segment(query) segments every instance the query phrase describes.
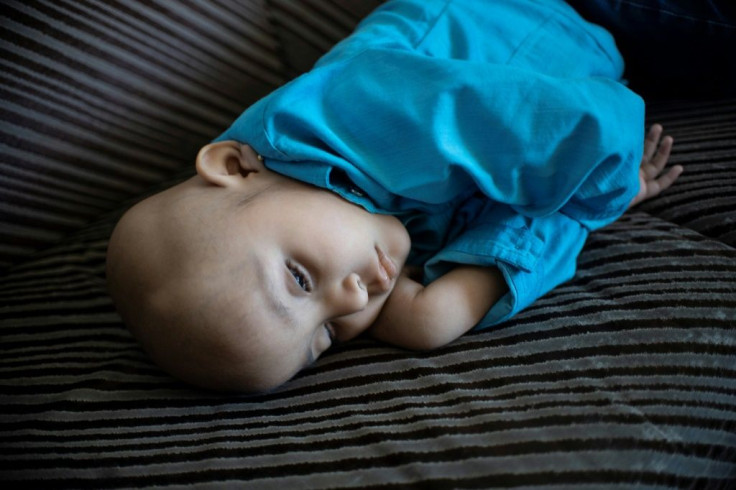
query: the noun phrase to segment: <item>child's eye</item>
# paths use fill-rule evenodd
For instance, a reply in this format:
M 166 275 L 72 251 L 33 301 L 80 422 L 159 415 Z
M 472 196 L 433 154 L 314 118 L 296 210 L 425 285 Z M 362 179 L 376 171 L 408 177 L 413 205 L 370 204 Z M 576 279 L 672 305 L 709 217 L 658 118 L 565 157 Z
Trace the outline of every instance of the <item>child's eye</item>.
M 291 262 L 287 262 L 287 266 L 299 287 L 306 292 L 310 292 L 312 289 L 312 285 L 307 275 L 300 266 Z
M 330 324 L 329 322 L 325 324 L 325 328 L 329 337 L 331 346 L 332 345 L 334 345 L 337 341 L 336 337 L 336 333 L 334 327 L 331 323 Z

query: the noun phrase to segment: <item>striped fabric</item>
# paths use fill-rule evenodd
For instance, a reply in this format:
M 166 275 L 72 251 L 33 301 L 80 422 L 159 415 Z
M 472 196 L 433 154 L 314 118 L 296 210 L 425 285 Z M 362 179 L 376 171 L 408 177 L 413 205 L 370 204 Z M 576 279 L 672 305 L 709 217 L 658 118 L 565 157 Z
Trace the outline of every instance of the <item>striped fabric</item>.
M 503 327 L 470 335 L 441 350 L 425 354 L 407 352 L 366 339 L 350 343 L 275 392 L 260 396 L 227 396 L 193 390 L 166 377 L 146 360 L 116 316 L 104 289 L 104 254 L 114 215 L 88 227 L 60 245 L 11 270 L 0 286 L 2 356 L 0 360 L 0 477 L 13 487 L 108 488 L 197 485 L 263 489 L 308 488 L 657 488 L 729 488 L 736 475 L 736 249 L 718 238 L 730 235 L 717 226 L 700 226 L 721 213 L 734 183 L 735 157 L 736 132 L 723 121 L 726 107 L 735 115 L 736 101 L 711 105 L 664 108 L 655 119 L 678 131 L 675 160 L 688 164 L 688 173 L 666 195 L 592 235 L 581 257 L 579 274 Z M 670 212 L 680 225 L 663 217 Z
M 641 209 L 664 219 L 692 229 L 736 248 L 736 101 L 716 101 L 710 102 L 698 101 L 689 103 L 665 104 L 652 104 L 650 108 L 655 116 L 671 122 L 667 124 L 666 131 L 676 139 L 677 152 L 670 160 L 672 164 L 681 164 L 687 166 L 687 172 L 679 183 L 678 192 L 672 193 L 657 200 L 642 204 Z M 709 203 L 704 207 L 703 202 Z
M 266 0 L 274 28 L 279 40 L 288 75 L 292 77 L 309 70 L 319 57 L 330 49 L 333 45 L 346 36 L 354 29 L 360 19 L 381 4 L 385 0 L 299 0 Z
M 106 2 L 69 0 L 21 1 L 7 0 L 0 11 L 0 147 L 3 156 L 0 166 L 0 227 L 0 270 L 57 241 L 104 212 L 116 208 L 121 200 L 134 195 L 184 165 L 191 165 L 199 147 L 217 135 L 243 108 L 283 83 L 285 70 L 277 51 L 277 44 L 261 0 L 238 1 L 234 0 L 171 2 L 165 0 Z
M 591 236 L 580 258 L 578 274 L 502 327 L 468 335 L 442 350 L 419 355 L 363 338 L 339 348 L 275 392 L 257 396 L 222 395 L 191 389 L 164 375 L 146 359 L 122 324 L 105 292 L 104 263 L 108 236 L 127 199 L 176 172 L 231 114 L 225 104 L 212 107 L 199 98 L 215 80 L 222 99 L 245 102 L 298 69 L 295 53 L 319 52 L 360 16 L 347 7 L 371 1 L 169 2 L 8 2 L 2 22 L 2 165 L 0 169 L 2 254 L 8 267 L 0 282 L 0 488 L 120 488 L 169 487 L 283 489 L 525 488 L 530 489 L 728 489 L 736 479 L 736 101 L 658 103 L 650 107 L 650 122 L 661 122 L 677 141 L 672 161 L 686 165 L 686 172 L 672 189 Z M 236 70 L 240 79 L 225 79 Z

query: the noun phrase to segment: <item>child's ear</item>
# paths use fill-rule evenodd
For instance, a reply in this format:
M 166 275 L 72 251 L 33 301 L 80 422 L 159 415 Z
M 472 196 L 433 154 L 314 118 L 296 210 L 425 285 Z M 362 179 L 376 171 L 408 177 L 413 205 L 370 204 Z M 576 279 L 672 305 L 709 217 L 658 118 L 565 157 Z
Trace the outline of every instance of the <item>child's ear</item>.
M 196 170 L 199 176 L 209 183 L 217 186 L 226 187 L 239 184 L 251 173 L 262 171 L 264 167 L 254 150 L 250 146 L 241 144 L 235 141 L 222 141 L 204 146 L 199 152 L 196 159 Z

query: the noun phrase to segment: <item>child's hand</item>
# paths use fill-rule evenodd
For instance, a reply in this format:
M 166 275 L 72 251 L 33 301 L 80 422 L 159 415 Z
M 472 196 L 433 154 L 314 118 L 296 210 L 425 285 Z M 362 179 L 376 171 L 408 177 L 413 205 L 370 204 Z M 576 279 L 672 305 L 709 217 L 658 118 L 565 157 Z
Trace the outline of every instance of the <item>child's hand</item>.
M 632 207 L 641 202 L 656 196 L 674 183 L 683 171 L 683 167 L 679 165 L 674 166 L 665 173 L 662 172 L 670 155 L 674 139 L 670 136 L 662 137 L 663 127 L 659 124 L 654 124 L 650 129 L 645 140 L 644 153 L 640 164 L 639 175 L 640 188 L 638 193 L 628 206 Z

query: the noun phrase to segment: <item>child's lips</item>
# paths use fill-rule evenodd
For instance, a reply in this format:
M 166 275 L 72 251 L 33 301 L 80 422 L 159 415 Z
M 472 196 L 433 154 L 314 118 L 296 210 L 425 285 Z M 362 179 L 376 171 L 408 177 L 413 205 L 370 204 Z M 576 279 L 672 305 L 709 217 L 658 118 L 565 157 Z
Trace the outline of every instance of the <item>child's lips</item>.
M 375 247 L 378 257 L 379 272 L 378 279 L 382 292 L 390 291 L 392 283 L 396 276 L 398 271 L 394 262 L 389 255 L 384 252 L 379 246 Z

